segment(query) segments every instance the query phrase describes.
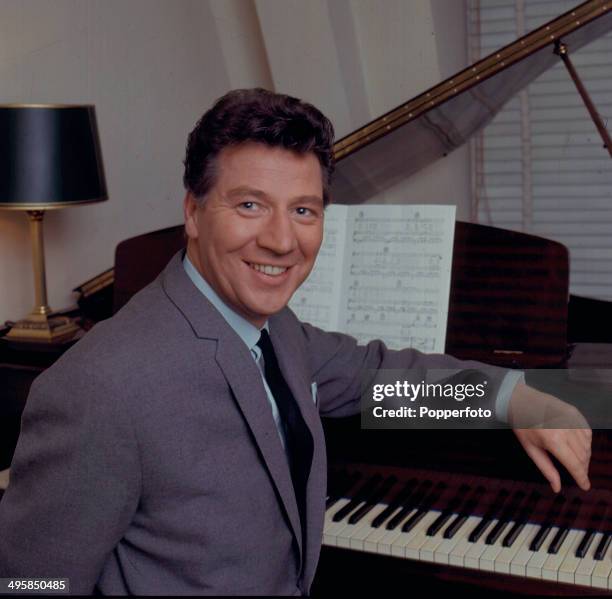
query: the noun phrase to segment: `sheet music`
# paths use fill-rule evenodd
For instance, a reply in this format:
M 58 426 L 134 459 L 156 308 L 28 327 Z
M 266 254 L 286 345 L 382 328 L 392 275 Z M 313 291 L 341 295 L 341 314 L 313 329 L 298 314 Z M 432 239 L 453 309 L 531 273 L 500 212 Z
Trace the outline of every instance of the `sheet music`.
M 375 339 L 382 339 L 391 348 L 413 347 L 426 352 L 443 352 L 446 332 L 455 214 L 455 206 L 438 206 L 392 205 L 378 206 L 369 205 L 357 207 L 348 223 L 350 246 L 344 267 L 349 277 L 342 308 L 343 330 L 363 343 Z
M 299 303 L 291 303 L 299 318 L 328 330 L 337 330 L 355 336 L 361 344 L 374 339 L 382 339 L 391 348 L 413 347 L 426 352 L 443 352 L 445 344 L 455 217 L 455 207 L 435 205 L 377 205 L 343 206 L 334 205 L 327 208 L 324 246 L 311 275 L 299 293 Z

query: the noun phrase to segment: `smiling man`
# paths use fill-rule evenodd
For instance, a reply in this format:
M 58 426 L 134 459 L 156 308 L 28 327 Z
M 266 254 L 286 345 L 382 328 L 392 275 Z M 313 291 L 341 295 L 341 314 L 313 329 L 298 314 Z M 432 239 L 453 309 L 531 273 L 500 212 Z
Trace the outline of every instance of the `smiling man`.
M 188 237 L 187 256 L 195 268 L 233 310 L 260 329 L 268 317 L 282 310 L 312 269 L 322 241 L 324 204 L 321 167 L 314 153 L 297 153 L 280 147 L 267 147 L 260 143 L 247 142 L 239 145 L 226 147 L 219 153 L 216 183 L 204 200 L 188 191 L 185 201 L 185 226 Z
M 414 350 L 390 351 L 379 340 L 360 347 L 352 337 L 323 331 L 302 322 L 285 306 L 312 269 L 321 241 L 332 168 L 332 124 L 314 107 L 294 98 L 257 89 L 231 91 L 206 112 L 188 138 L 184 180 L 187 191 L 184 203 L 187 248 L 175 256 L 156 280 L 138 294 L 114 317 L 98 325 L 34 383 L 22 420 L 22 431 L 11 470 L 11 483 L 0 505 L 0 577 L 68 577 L 72 593 L 132 594 L 301 595 L 309 592 L 319 557 L 325 508 L 326 462 L 320 415 L 341 417 L 359 412 L 362 372 L 379 369 L 463 368 L 468 364 L 448 356 L 423 354 Z M 589 485 L 590 430 L 516 430 L 521 442 L 556 491 L 560 477 L 547 452 L 555 454 L 585 490 Z M 525 405 L 576 416 L 566 404 L 527 387 L 499 368 L 492 374 L 499 404 L 508 403 L 508 418 Z

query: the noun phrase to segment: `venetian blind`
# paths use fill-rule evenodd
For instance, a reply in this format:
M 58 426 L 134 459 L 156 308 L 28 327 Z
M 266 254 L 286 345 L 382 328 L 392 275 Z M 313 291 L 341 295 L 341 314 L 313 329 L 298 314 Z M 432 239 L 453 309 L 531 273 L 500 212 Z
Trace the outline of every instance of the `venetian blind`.
M 488 127 L 471 141 L 473 206 L 471 219 L 482 223 L 531 233 L 559 241 L 569 248 L 570 256 L 570 291 L 576 295 L 612 300 L 612 161 L 564 65 L 560 63 L 545 73 L 504 107 Z M 576 2 L 557 0 L 468 0 L 468 34 L 470 62 L 474 62 L 576 6 Z M 569 47 L 569 56 L 605 123 L 612 117 L 612 35 L 608 34 L 574 53 Z

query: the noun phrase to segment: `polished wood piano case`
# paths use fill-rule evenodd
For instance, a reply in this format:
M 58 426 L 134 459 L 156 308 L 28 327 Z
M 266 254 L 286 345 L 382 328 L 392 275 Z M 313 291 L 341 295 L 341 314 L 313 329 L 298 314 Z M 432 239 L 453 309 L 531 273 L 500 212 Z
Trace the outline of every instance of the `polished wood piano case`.
M 508 100 L 559 60 L 557 43 L 563 42 L 573 51 L 612 29 L 611 3 L 594 0 L 584 3 L 351 133 L 337 143 L 338 173 L 331 193 L 337 202 L 356 203 L 368 201 L 459 146 L 488 123 Z M 530 510 L 526 522 L 538 528 L 551 517 L 555 527 L 567 526 L 573 543 L 593 526 L 599 531 L 598 543 L 611 531 L 610 492 L 611 439 L 607 431 L 595 431 L 591 472 L 592 491 L 583 494 L 564 473 L 564 506 L 582 506 L 577 516 L 564 508 L 553 518 L 555 498 L 510 431 L 360 431 L 358 419 L 324 422 L 330 462 L 329 492 L 332 498 L 347 471 L 362 473 L 361 482 L 376 474 L 397 479 L 392 489 L 374 501 L 378 506 L 393 501 L 408 480 L 447 484 L 447 490 L 424 506 L 430 511 L 449 509 L 462 485 L 485 489 L 470 509 L 471 518 L 479 519 L 492 510 L 496 519 L 509 509 L 498 496 L 504 489 L 511 499 L 519 488 L 528 498 L 534 491 L 542 495 L 537 509 Z M 563 368 L 572 351 L 568 339 L 568 256 L 564 247 L 531 236 L 480 226 L 457 223 L 446 349 L 449 354 L 501 365 L 522 368 Z M 468 564 L 433 562 L 435 538 L 414 540 L 410 535 L 423 536 L 423 530 L 397 536 L 398 547 L 364 542 L 380 536 L 365 528 L 351 536 L 358 524 L 331 520 L 338 503 L 328 510 L 327 536 L 313 595 L 327 595 L 334 591 L 396 595 L 428 592 L 482 594 L 496 593 L 570 595 L 608 594 L 609 579 L 595 578 L 600 587 L 584 586 L 589 565 L 582 561 L 578 583 L 567 571 L 560 575 L 551 565 L 558 559 L 537 555 L 531 573 L 537 575 L 536 560 L 548 563 L 547 579 L 507 572 L 488 558 L 496 549 L 489 549 L 486 560 L 474 559 Z M 341 494 L 345 503 L 360 491 L 360 483 Z M 603 566 L 612 572 L 612 555 L 608 547 Z M 415 510 L 427 497 L 413 498 Z M 588 558 L 596 550 L 592 541 Z M 612 341 L 604 335 L 597 340 Z

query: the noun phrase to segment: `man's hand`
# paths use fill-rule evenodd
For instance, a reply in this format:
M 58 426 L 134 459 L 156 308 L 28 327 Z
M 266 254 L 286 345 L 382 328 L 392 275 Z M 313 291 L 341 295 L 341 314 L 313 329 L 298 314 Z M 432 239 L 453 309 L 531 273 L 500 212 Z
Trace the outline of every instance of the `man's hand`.
M 590 486 L 588 471 L 591 449 L 592 432 L 587 422 L 579 411 L 573 406 L 551 395 L 541 392 L 522 383 L 518 383 L 512 395 L 509 406 L 509 420 L 519 441 L 527 453 L 551 485 L 554 492 L 559 492 L 561 488 L 560 476 L 548 454 L 554 455 L 564 466 L 583 490 L 588 490 Z

